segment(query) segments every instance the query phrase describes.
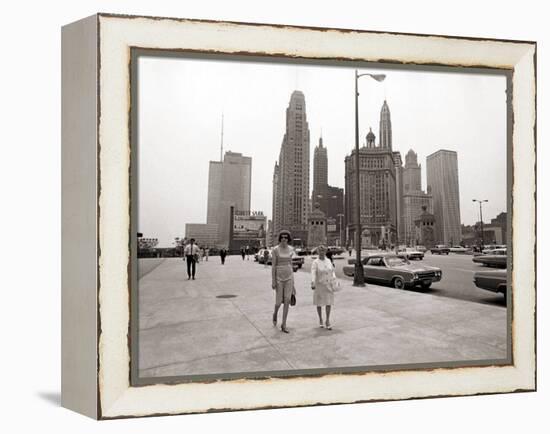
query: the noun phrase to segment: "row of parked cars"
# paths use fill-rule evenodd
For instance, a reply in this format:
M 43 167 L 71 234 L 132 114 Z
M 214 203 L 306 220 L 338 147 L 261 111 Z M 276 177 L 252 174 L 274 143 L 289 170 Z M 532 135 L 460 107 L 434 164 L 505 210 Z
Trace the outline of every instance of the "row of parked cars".
M 474 284 L 478 287 L 492 292 L 501 293 L 506 297 L 507 288 L 508 284 L 507 279 L 507 258 L 508 258 L 506 246 L 501 246 L 496 245 L 492 246 L 488 246 L 480 253 L 474 254 L 472 261 L 475 263 L 490 267 L 500 268 L 500 270 L 481 270 L 474 273 Z
M 260 264 L 272 265 L 272 249 L 262 248 L 254 255 L 254 260 Z M 293 271 L 295 272 L 303 266 L 304 262 L 304 256 L 300 256 L 295 253 L 292 257 L 292 263 Z M 266 256 L 266 250 L 268 254 Z
M 413 248 L 406 248 L 398 251 L 398 253 L 370 252 L 362 258 L 363 272 L 367 282 L 390 285 L 399 289 L 419 286 L 425 289 L 429 288 L 433 283 L 441 280 L 443 274 L 441 268 L 411 262 L 411 260 L 423 259 L 423 253 Z M 497 249 L 487 250 L 482 254 L 474 256 L 473 261 L 490 267 L 499 267 L 504 269 L 494 271 L 484 270 L 474 273 L 474 284 L 481 289 L 501 293 L 506 296 L 507 286 L 507 279 L 506 262 L 507 256 L 505 246 Z M 351 258 L 343 269 L 344 275 L 354 277 L 356 259 Z

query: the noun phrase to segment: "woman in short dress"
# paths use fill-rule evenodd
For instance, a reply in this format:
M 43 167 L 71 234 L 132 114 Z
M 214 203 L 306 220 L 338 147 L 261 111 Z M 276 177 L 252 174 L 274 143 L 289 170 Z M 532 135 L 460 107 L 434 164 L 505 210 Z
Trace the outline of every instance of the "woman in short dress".
M 330 321 L 331 308 L 334 302 L 334 295 L 332 286 L 332 282 L 335 278 L 334 267 L 331 262 L 326 256 L 327 249 L 324 245 L 318 246 L 318 258 L 312 262 L 311 273 L 311 287 L 314 291 L 313 296 L 313 304 L 316 306 L 319 319 L 319 327 L 325 327 L 329 330 L 333 330 Z M 326 316 L 326 323 L 323 323 L 322 310 L 322 306 L 325 306 Z
M 274 311 L 272 320 L 275 327 L 277 325 L 278 313 L 281 304 L 283 304 L 283 313 L 281 327 L 281 331 L 285 333 L 289 333 L 286 325 L 291 296 L 294 291 L 294 282 L 292 264 L 293 249 L 290 245 L 291 239 L 290 231 L 284 230 L 279 233 L 279 244 L 272 250 L 272 287 L 276 292 L 276 297 Z

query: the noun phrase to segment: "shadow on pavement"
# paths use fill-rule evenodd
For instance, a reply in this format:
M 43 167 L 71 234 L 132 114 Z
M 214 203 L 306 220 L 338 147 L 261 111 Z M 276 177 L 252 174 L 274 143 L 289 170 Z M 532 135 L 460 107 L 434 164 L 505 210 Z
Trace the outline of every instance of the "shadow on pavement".
M 51 405 L 57 406 L 57 407 L 61 406 L 61 393 L 56 391 L 57 392 L 39 392 L 38 391 L 37 396 Z
M 412 292 L 420 293 L 449 298 L 472 302 L 482 304 L 497 306 L 506 307 L 506 300 L 504 296 L 497 294 L 490 296 L 473 300 L 468 295 L 460 294 L 449 294 L 448 292 L 440 290 L 436 288 L 423 289 L 419 287 L 407 289 Z

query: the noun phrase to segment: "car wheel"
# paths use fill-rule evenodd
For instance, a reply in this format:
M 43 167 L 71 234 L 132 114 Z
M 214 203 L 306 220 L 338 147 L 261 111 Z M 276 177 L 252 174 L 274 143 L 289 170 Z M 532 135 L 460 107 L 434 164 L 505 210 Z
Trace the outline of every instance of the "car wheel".
M 430 287 L 432 283 L 431 282 L 429 283 L 421 283 L 421 285 L 422 289 L 426 289 L 430 288 Z
M 405 286 L 404 280 L 400 277 L 395 277 L 392 282 L 395 289 L 403 289 Z
M 301 263 L 298 267 L 300 270 L 302 268 L 302 264 Z

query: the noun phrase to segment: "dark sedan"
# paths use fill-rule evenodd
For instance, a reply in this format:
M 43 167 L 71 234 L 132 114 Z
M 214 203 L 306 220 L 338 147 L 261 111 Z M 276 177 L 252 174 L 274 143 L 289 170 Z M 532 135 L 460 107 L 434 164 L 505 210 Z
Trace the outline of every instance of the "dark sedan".
M 381 254 L 377 255 L 372 255 L 362 260 L 365 279 L 373 283 L 389 284 L 398 289 L 413 287 L 418 285 L 425 289 L 429 288 L 433 282 L 441 281 L 442 276 L 442 272 L 440 268 L 417 264 L 413 264 L 405 258 L 392 254 Z M 346 265 L 343 269 L 345 275 L 350 276 L 354 276 L 354 265 Z
M 506 269 L 502 270 L 487 270 L 479 271 L 474 274 L 474 284 L 478 287 L 482 289 L 490 291 L 504 294 L 506 297 L 507 285 L 507 270 Z
M 491 267 L 506 268 L 507 264 L 507 249 L 495 249 L 486 254 L 477 255 L 472 258 L 472 262 Z

